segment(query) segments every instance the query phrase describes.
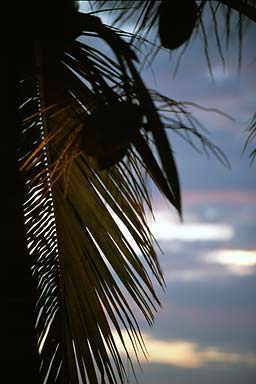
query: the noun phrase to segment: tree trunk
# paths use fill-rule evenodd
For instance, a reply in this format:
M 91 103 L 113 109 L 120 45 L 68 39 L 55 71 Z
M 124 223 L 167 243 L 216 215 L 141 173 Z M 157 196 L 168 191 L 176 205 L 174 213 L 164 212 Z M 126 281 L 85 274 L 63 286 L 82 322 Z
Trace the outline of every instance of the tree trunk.
M 15 55 L 1 56 L 2 95 L 4 99 L 1 103 L 2 114 L 1 112 L 1 201 L 2 205 L 1 216 L 1 272 L 0 276 L 1 282 L 0 294 L 3 296 L 1 302 L 1 322 L 5 321 L 1 326 L 2 335 L 1 340 L 1 375 L 8 384 L 25 383 L 39 383 L 39 360 L 36 346 L 35 327 L 35 288 L 33 284 L 31 270 L 31 262 L 27 248 L 22 206 L 24 197 L 25 186 L 18 168 L 18 151 L 20 128 L 17 110 L 18 104 L 17 63 Z

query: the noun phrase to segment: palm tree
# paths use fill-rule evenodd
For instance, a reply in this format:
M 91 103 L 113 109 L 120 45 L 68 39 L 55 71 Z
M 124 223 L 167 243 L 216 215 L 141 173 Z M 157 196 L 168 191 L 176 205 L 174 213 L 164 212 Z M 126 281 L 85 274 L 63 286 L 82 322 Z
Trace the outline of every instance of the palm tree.
M 159 94 L 147 90 L 135 66 L 137 59 L 134 49 L 121 38 L 122 32 L 104 25 L 98 17 L 78 12 L 74 2 L 66 1 L 31 6 L 25 3 L 17 5 L 12 19 L 15 39 L 8 37 L 5 57 L 8 61 L 8 113 L 11 123 L 11 133 L 7 133 L 3 153 L 6 166 L 3 179 L 8 187 L 3 191 L 4 215 L 2 236 L 11 256 L 7 261 L 7 274 L 3 281 L 8 301 L 4 356 L 10 382 L 23 382 L 66 383 L 91 382 L 124 383 L 127 378 L 124 366 L 112 334 L 114 327 L 126 351 L 121 329 L 126 329 L 135 350 L 145 349 L 133 307 L 134 303 L 151 326 L 159 303 L 150 275 L 163 287 L 164 280 L 154 247 L 154 242 L 146 221 L 146 210 L 152 211 L 145 175 L 149 175 L 163 194 L 181 215 L 181 201 L 178 174 L 170 145 L 164 128 L 169 125 L 176 131 L 187 130 L 197 134 L 198 138 L 224 160 L 221 153 L 196 130 L 196 121 L 186 114 L 186 106 Z M 155 1 L 141 2 L 138 11 L 139 31 L 145 30 L 145 37 L 149 30 L 144 28 L 149 20 L 149 27 L 157 22 Z M 111 54 L 107 55 L 93 45 L 77 39 L 81 35 L 101 40 L 110 48 Z M 161 108 L 168 109 L 176 119 L 162 115 Z M 123 228 L 128 231 L 138 251 L 128 241 Z M 119 20 L 123 20 L 124 13 L 117 10 Z M 15 223 L 15 243 L 13 237 L 12 223 Z M 16 187 L 14 194 L 11 186 L 14 179 Z

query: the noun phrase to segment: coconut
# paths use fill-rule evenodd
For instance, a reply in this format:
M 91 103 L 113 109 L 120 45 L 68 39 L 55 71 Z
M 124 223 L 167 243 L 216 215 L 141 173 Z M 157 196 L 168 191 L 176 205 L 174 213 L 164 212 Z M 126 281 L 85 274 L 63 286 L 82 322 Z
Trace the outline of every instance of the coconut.
M 105 170 L 116 164 L 122 160 L 127 153 L 128 147 L 127 145 L 126 147 L 125 147 L 114 152 L 109 154 L 98 156 L 100 157 L 95 158 L 95 163 L 97 168 L 101 170 Z
M 139 130 L 142 124 L 142 114 L 139 106 L 128 102 L 116 102 L 110 104 L 99 106 L 95 110 L 86 120 L 84 126 L 81 137 L 81 149 L 83 150 L 89 155 L 97 158 L 101 164 L 105 162 L 112 165 L 120 160 L 124 155 L 129 145 Z
M 196 2 L 192 0 L 181 1 L 163 0 L 160 6 L 158 11 L 159 15 L 159 36 L 162 46 L 171 50 L 175 49 L 182 45 L 185 41 L 189 39 L 191 35 L 196 22 L 197 16 L 197 12 L 198 8 Z

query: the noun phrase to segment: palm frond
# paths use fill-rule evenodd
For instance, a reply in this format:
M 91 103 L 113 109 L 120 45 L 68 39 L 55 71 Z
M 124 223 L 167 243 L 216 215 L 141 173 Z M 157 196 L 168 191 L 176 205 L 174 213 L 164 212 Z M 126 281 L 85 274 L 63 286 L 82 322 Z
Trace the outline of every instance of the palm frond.
M 217 109 L 204 107 L 195 103 L 189 102 L 178 102 L 153 90 L 151 90 L 152 97 L 159 112 L 160 117 L 164 124 L 165 129 L 169 129 L 173 132 L 177 134 L 198 152 L 202 154 L 202 150 L 207 156 L 210 151 L 225 167 L 230 168 L 230 163 L 224 152 L 215 144 L 206 137 L 207 130 L 188 108 L 191 107 L 209 112 L 216 113 L 232 121 L 235 121 L 232 117 Z M 197 143 L 194 142 L 193 138 L 200 142 L 200 149 Z
M 125 382 L 126 373 L 112 334 L 112 327 L 116 329 L 123 344 L 122 328 L 127 330 L 135 350 L 145 348 L 132 307 L 134 303 L 151 326 L 153 322 L 154 313 L 160 305 L 151 280 L 150 274 L 163 286 L 163 277 L 153 245 L 153 239 L 146 222 L 144 204 L 151 210 L 150 201 L 142 172 L 143 157 L 135 157 L 131 148 L 127 148 L 127 156 L 120 164 L 104 171 L 96 169 L 94 159 L 81 149 L 81 135 L 86 126 L 87 119 L 99 104 L 137 99 L 148 126 L 155 130 L 156 150 L 163 154 L 157 131 L 158 127 L 163 131 L 157 112 L 148 111 L 154 106 L 132 63 L 136 58 L 128 46 L 113 32 L 99 23 L 97 19 L 80 15 L 78 21 L 86 26 L 85 31 L 102 38 L 109 44 L 117 57 L 117 62 L 85 44 L 74 41 L 66 46 L 64 55 L 60 61 L 51 54 L 55 46 L 37 45 L 34 52 L 36 65 L 32 84 L 27 84 L 31 92 L 34 88 L 34 97 L 27 97 L 23 89 L 25 101 L 21 107 L 24 143 L 21 158 L 21 168 L 28 185 L 28 195 L 24 208 L 29 249 L 33 261 L 33 275 L 38 284 L 37 323 L 38 346 L 41 360 L 41 372 L 42 381 L 48 382 L 65 380 L 76 383 L 79 376 L 83 382 L 97 383 L 101 379 L 110 383 Z M 167 171 L 164 175 L 158 165 L 158 171 L 165 183 L 170 201 L 179 209 L 170 172 L 177 171 L 168 165 L 172 157 L 171 152 L 168 158 L 162 155 L 162 164 Z M 130 235 L 138 251 L 134 250 L 119 224 L 119 221 Z
M 40 111 L 40 99 L 38 81 L 33 77 L 32 72 L 30 77 L 21 82 L 20 87 L 20 93 L 22 97 L 20 108 L 20 119 L 23 121 L 21 125 L 22 133 L 22 139 L 19 151 L 19 157 L 21 165 L 25 163 L 26 159 L 30 158 L 29 167 L 27 167 L 24 176 L 27 188 L 26 195 L 26 199 L 23 207 L 25 228 L 27 236 L 27 244 L 32 266 L 32 275 L 37 287 L 37 295 L 36 310 L 37 314 L 36 325 L 37 343 L 39 354 L 44 357 L 41 360 L 41 377 L 46 377 L 50 365 L 52 366 L 51 373 L 47 375 L 51 378 L 56 376 L 59 366 L 55 364 L 60 353 L 60 345 L 62 337 L 61 330 L 57 325 L 56 319 L 58 316 L 60 305 L 60 283 L 59 279 L 60 273 L 58 255 L 57 236 L 53 203 L 51 190 L 47 157 L 46 146 L 41 144 L 44 139 L 44 133 L 42 125 L 42 117 Z M 59 358 L 59 365 L 61 361 Z
M 243 149 L 243 153 L 249 145 L 253 142 L 255 142 L 256 136 L 256 112 L 252 117 L 247 130 L 248 132 L 248 133 Z M 255 148 L 250 152 L 249 157 L 250 159 L 251 157 L 251 164 L 252 164 L 255 158 L 256 154 L 256 150 Z
M 203 43 L 205 56 L 210 73 L 213 78 L 208 40 L 208 30 L 213 29 L 213 32 L 220 57 L 223 65 L 225 66 L 225 48 L 222 43 L 220 37 L 224 34 L 226 38 L 226 47 L 228 47 L 230 41 L 234 34 L 237 34 L 238 46 L 238 67 L 241 68 L 241 56 L 243 40 L 246 30 L 250 23 L 256 21 L 256 4 L 255 0 L 250 1 L 244 0 L 234 2 L 227 0 L 221 0 L 213 2 L 202 0 L 198 3 L 197 20 L 193 33 L 188 41 L 184 44 L 184 48 L 188 46 L 196 36 L 199 36 Z M 101 1 L 91 2 L 91 6 L 94 13 L 98 11 L 112 14 L 113 25 L 124 25 L 125 22 L 132 20 L 134 25 L 133 37 L 131 37 L 131 43 L 136 43 L 137 48 L 147 40 L 150 40 L 156 46 L 148 56 L 148 60 L 152 61 L 161 46 L 159 40 L 158 33 L 154 29 L 158 24 L 158 13 L 161 3 L 167 0 L 157 1 L 144 1 L 140 0 L 134 1 L 116 1 L 115 3 L 107 0 L 99 0 Z M 178 52 L 177 67 L 184 53 L 184 51 Z M 236 24 L 233 19 L 237 19 Z M 173 6 L 175 10 L 175 2 Z M 178 71 L 176 67 L 175 73 Z

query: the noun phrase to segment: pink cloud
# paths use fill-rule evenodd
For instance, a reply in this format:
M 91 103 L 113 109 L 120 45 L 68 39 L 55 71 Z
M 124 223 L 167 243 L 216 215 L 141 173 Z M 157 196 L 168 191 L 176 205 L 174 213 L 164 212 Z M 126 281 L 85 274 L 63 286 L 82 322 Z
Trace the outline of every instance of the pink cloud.
M 227 204 L 256 204 L 256 192 L 246 191 L 247 190 L 242 191 L 224 190 L 217 190 L 215 191 L 204 191 L 206 192 L 198 191 L 184 191 L 183 196 L 184 205 L 190 205 L 203 204 L 207 203 L 212 204 L 220 203 Z

